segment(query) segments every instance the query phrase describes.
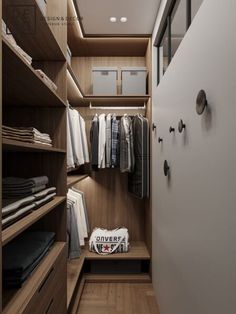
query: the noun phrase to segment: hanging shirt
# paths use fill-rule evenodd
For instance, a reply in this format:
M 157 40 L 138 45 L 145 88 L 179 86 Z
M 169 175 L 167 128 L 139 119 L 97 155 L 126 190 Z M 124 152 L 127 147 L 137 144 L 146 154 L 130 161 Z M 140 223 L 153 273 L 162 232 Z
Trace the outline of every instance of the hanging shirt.
M 111 167 L 111 114 L 108 114 L 106 118 L 106 167 L 109 168 Z
M 134 168 L 135 159 L 134 158 L 133 143 L 133 139 L 132 122 L 131 118 L 126 115 L 125 115 L 121 118 L 120 135 L 120 168 L 121 172 L 132 172 Z
M 93 119 L 90 131 L 90 135 L 91 151 L 91 165 L 93 170 L 97 170 L 98 168 L 98 154 L 99 136 L 99 120 L 97 115 L 95 115 Z
M 71 136 L 70 128 L 69 113 L 69 108 L 67 108 L 67 167 L 68 169 L 73 168 L 75 167 L 75 163 L 73 155 L 72 145 Z
M 82 140 L 80 124 L 79 114 L 77 110 L 69 108 L 69 116 L 70 128 L 72 147 L 73 155 L 76 166 L 84 164 L 84 156 L 83 151 Z
M 119 165 L 119 121 L 117 120 L 115 115 L 113 115 L 112 120 L 112 127 L 111 144 L 111 165 L 113 168 Z
M 88 146 L 86 132 L 85 122 L 83 118 L 79 115 L 80 119 L 81 135 L 82 139 L 82 143 L 84 158 L 84 160 L 87 164 L 89 161 L 89 157 Z
M 105 168 L 105 154 L 106 136 L 106 127 L 105 114 L 100 114 L 99 117 L 99 137 L 98 154 L 98 168 Z

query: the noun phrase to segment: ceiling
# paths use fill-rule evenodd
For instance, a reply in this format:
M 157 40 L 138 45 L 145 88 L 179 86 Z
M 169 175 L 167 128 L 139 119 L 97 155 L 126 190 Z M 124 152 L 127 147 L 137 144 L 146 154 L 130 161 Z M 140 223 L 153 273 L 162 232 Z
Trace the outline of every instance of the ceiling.
M 160 0 L 74 0 L 77 4 L 82 21 L 82 24 L 84 29 L 85 35 L 148 35 L 152 34 L 153 29 L 159 7 Z M 117 23 L 110 23 L 110 17 L 117 17 Z M 121 17 L 127 17 L 128 19 L 126 23 L 122 23 L 119 21 Z

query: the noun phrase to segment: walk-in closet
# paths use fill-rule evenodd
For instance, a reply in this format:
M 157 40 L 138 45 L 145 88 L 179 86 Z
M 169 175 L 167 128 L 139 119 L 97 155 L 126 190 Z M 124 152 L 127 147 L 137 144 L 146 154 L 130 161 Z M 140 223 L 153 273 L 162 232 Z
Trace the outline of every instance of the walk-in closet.
M 82 295 L 90 288 L 89 284 L 124 283 L 133 284 L 135 292 L 139 283 L 146 285 L 147 295 L 151 284 L 151 277 L 152 233 L 150 196 L 152 192 L 150 184 L 151 168 L 150 156 L 151 152 L 150 135 L 152 128 L 151 88 L 152 84 L 152 53 L 151 38 L 147 36 L 84 37 L 79 23 L 77 2 L 72 0 L 4 0 L 2 4 L 2 104 L 2 178 L 2 272 L 2 313 L 78 313 Z M 89 239 L 94 228 L 113 230 L 121 227 L 127 228 L 129 236 L 129 247 L 127 251 L 118 248 L 115 254 L 99 254 L 90 250 Z M 136 118 L 137 131 L 132 131 L 129 144 L 134 152 L 133 160 L 120 160 L 122 147 L 119 139 L 129 123 L 129 133 Z M 96 118 L 100 129 L 105 125 L 104 132 L 109 132 L 110 145 L 95 142 L 102 141 L 93 128 Z M 101 153 L 102 148 L 104 156 L 94 162 L 94 156 Z M 21 18 L 25 13 L 28 23 L 23 23 Z M 134 81 L 139 77 L 141 81 L 141 88 Z M 75 212 L 76 206 L 80 206 L 80 212 Z M 118 129 L 113 132 L 113 122 Z M 113 133 L 118 137 L 113 143 Z M 106 129 L 110 120 L 110 131 Z M 134 169 L 140 161 L 140 168 Z

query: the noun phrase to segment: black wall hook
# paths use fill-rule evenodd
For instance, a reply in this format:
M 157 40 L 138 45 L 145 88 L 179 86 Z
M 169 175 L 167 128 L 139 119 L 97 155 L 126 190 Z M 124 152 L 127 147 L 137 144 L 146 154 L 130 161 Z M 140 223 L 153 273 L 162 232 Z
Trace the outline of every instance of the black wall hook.
M 163 168 L 165 177 L 166 176 L 169 174 L 170 168 L 166 159 L 164 162 L 164 167 Z
M 163 141 L 163 139 L 159 137 L 158 139 L 158 143 L 164 142 Z
M 198 115 L 201 115 L 204 111 L 206 107 L 208 104 L 206 94 L 204 90 L 200 90 L 197 97 L 196 104 L 196 111 Z
M 170 133 L 175 132 L 175 128 L 174 128 L 170 126 L 169 131 Z
M 154 122 L 152 125 L 152 130 L 155 131 L 156 129 L 156 124 Z
M 182 133 L 183 129 L 187 128 L 186 127 L 186 126 L 183 121 L 182 119 L 179 121 L 178 128 L 179 133 Z

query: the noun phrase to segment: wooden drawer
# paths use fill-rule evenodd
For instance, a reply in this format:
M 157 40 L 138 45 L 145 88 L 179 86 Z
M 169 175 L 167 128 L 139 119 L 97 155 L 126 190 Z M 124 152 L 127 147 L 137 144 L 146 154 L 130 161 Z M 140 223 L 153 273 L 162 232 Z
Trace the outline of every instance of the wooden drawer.
M 38 289 L 28 304 L 23 313 L 28 314 L 51 314 L 53 313 L 58 314 L 62 313 L 62 314 L 66 312 L 66 258 L 67 260 L 66 252 L 65 248 L 58 257 L 50 269 L 45 275 Z M 58 305 L 60 302 L 60 309 L 58 309 Z

